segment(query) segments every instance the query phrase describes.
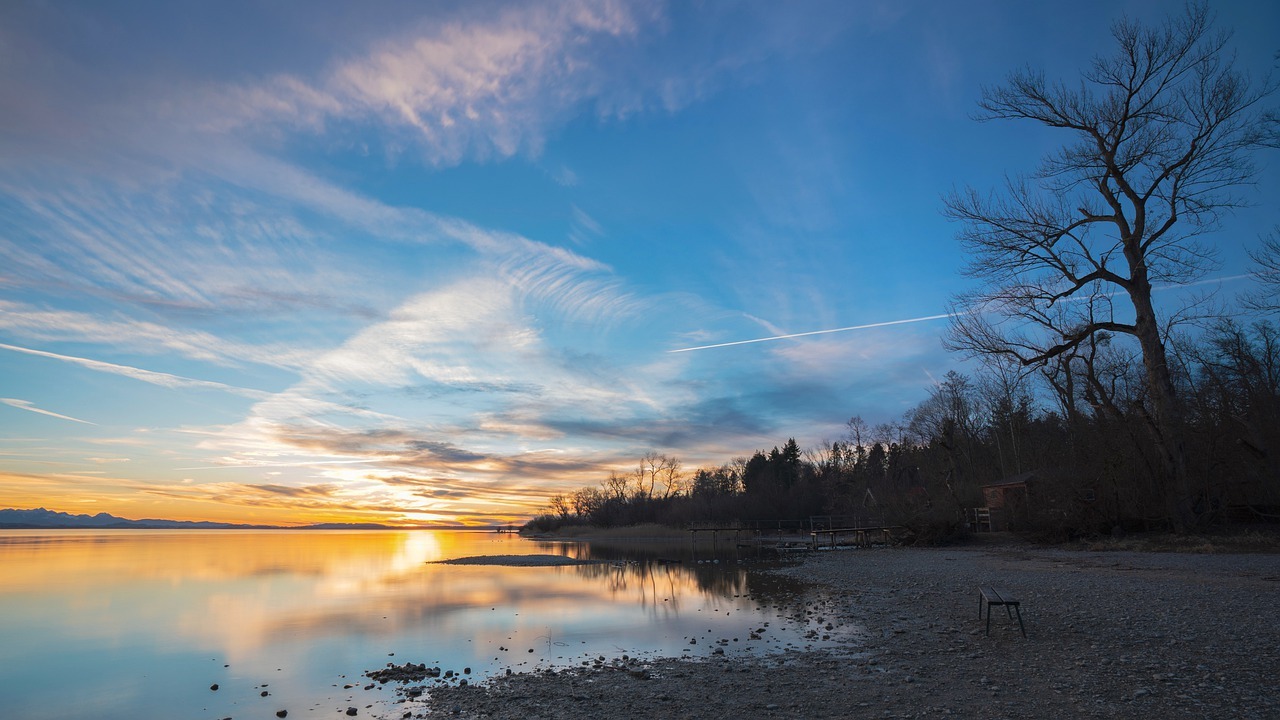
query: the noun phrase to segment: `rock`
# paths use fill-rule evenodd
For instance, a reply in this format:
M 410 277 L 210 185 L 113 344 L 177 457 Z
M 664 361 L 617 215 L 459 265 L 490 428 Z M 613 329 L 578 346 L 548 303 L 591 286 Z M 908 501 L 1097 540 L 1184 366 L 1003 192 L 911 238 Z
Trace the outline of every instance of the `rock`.
M 369 671 L 363 674 L 375 681 L 383 683 L 392 682 L 416 682 L 428 677 L 437 677 L 441 674 L 439 667 L 427 668 L 423 662 L 417 664 L 410 662 L 400 666 L 388 663 L 386 668 L 374 671 Z M 346 685 L 344 689 L 349 689 L 355 685 Z
M 219 684 L 215 683 L 211 685 L 209 689 L 212 691 L 217 691 L 219 688 Z
M 357 716 L 358 712 L 357 708 L 353 707 L 348 707 L 346 711 L 346 716 Z
M 288 711 L 284 709 L 279 710 L 275 713 L 278 718 L 284 718 L 288 716 Z
M 269 691 L 264 690 L 260 692 L 260 697 L 266 697 L 270 695 Z

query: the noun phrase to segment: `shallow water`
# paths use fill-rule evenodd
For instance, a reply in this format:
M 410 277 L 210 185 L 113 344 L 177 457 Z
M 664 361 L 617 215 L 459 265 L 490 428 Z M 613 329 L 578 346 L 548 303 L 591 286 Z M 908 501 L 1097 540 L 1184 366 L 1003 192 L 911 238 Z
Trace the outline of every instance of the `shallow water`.
M 750 571 L 758 561 L 753 551 L 721 546 L 719 555 L 682 544 L 596 547 L 583 543 L 538 543 L 507 534 L 427 531 L 15 531 L 0 531 L 0 712 L 6 717 L 30 719 L 271 718 L 283 708 L 290 718 L 332 717 L 354 706 L 362 717 L 399 717 L 402 710 L 391 685 L 364 689 L 371 682 L 360 674 L 393 663 L 418 662 L 461 673 L 472 682 L 494 673 L 579 665 L 600 658 L 664 656 L 765 653 L 821 644 L 824 631 L 795 606 L 798 585 Z M 549 553 L 609 562 L 563 567 L 444 565 L 433 561 L 469 556 Z

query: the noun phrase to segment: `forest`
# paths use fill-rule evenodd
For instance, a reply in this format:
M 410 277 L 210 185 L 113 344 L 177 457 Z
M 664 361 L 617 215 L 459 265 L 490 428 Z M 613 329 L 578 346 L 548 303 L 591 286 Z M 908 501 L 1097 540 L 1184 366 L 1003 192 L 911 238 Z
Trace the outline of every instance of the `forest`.
M 687 472 L 670 454 L 648 452 L 630 472 L 613 472 L 598 485 L 552 498 L 548 511 L 529 523 L 540 530 L 574 522 L 594 525 L 800 522 L 817 515 L 854 516 L 904 528 L 917 538 L 944 538 L 979 523 L 975 509 L 992 508 L 1000 525 L 1060 538 L 1141 528 L 1185 533 L 1224 523 L 1280 521 L 1280 329 L 1271 318 L 1280 310 L 1280 226 L 1265 238 L 1242 238 L 1228 227 L 1233 213 L 1251 202 L 1248 193 L 1264 154 L 1280 147 L 1280 114 L 1273 105 L 1277 80 L 1250 76 L 1234 68 L 1228 32 L 1216 28 L 1207 5 L 1193 3 L 1154 27 L 1124 18 L 1112 24 L 1113 51 L 1093 59 L 1075 80 L 1054 81 L 1030 67 L 1011 72 L 1002 85 L 982 89 L 976 120 L 1030 124 L 1062 142 L 1035 166 L 994 191 L 963 187 L 943 199 L 943 214 L 955 222 L 974 289 L 953 298 L 945 344 L 974 370 L 948 373 L 901 419 L 871 427 L 854 415 L 844 436 L 802 450 L 792 438 L 771 449 Z M 1224 254 L 1241 257 L 1248 252 L 1252 290 L 1234 296 L 1197 292 L 1212 285 Z
M 683 527 L 697 523 L 770 527 L 782 520 L 796 527 L 813 516 L 838 515 L 902 526 L 921 539 L 940 540 L 967 529 L 966 510 L 987 506 L 981 488 L 1017 478 L 1028 486 L 1024 504 L 1010 509 L 1009 527 L 1060 539 L 1117 531 L 1173 529 L 1156 444 L 1147 430 L 1149 411 L 1137 352 L 1101 337 L 1078 354 L 1024 374 L 1008 363 L 987 367 L 970 377 L 952 371 L 928 392 L 928 397 L 897 421 L 871 427 L 855 416 L 848 422 L 845 436 L 802 450 L 792 438 L 769 450 L 686 471 L 677 457 L 647 453 L 630 473 L 611 472 L 600 484 L 555 497 L 529 527 L 546 531 L 569 523 L 605 527 L 650 523 Z M 1176 386 L 1186 405 L 1186 433 L 1195 495 L 1190 499 L 1195 529 L 1229 523 L 1280 522 L 1280 327 L 1265 321 L 1246 327 L 1224 320 L 1202 337 L 1172 344 Z

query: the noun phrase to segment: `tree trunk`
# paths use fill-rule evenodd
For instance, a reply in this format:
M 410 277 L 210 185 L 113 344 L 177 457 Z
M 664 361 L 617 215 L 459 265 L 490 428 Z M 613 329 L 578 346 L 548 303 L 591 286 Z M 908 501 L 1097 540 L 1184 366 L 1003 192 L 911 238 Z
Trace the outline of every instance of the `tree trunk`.
M 1135 309 L 1135 334 L 1141 348 L 1147 389 L 1150 393 L 1153 415 L 1153 434 L 1164 475 L 1164 496 L 1166 510 L 1176 532 L 1185 532 L 1196 525 L 1197 520 L 1194 509 L 1184 434 L 1183 412 L 1169 370 L 1166 349 L 1160 334 L 1156 316 L 1151 300 L 1151 287 L 1144 271 L 1135 272 L 1134 282 L 1129 293 Z

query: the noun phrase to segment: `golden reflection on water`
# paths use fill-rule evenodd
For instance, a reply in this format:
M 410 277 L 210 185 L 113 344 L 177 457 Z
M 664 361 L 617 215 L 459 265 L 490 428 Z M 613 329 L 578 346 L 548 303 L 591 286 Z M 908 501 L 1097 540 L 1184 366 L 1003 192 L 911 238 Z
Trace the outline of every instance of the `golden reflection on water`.
M 450 545 L 457 545 L 456 533 L 363 533 L 279 531 L 251 532 L 229 531 L 112 531 L 61 531 L 54 534 L 0 532 L 0 554 L 8 577 L 3 592 L 34 590 L 44 592 L 57 588 L 163 579 L 176 584 L 190 581 L 235 579 L 283 571 L 341 579 L 355 579 L 382 572 L 402 572 L 422 563 L 447 557 Z
M 246 702 L 257 696 L 252 684 L 271 680 L 272 697 L 308 697 L 342 685 L 339 677 L 382 666 L 389 658 L 440 663 L 447 659 L 476 667 L 477 673 L 564 659 L 566 653 L 655 652 L 678 655 L 686 637 L 708 633 L 741 634 L 734 623 L 753 624 L 768 616 L 746 599 L 766 594 L 745 571 L 697 564 L 665 565 L 607 554 L 610 563 L 557 567 L 443 565 L 434 561 L 474 555 L 557 554 L 583 558 L 593 551 L 584 545 L 536 543 L 497 533 L 413 531 L 0 531 L 0 685 L 31 683 L 33 678 L 61 676 L 70 652 L 95 674 L 97 692 L 121 706 L 101 717 L 170 717 L 173 707 L 145 707 L 141 698 L 156 687 L 209 691 L 210 669 L 227 673 L 224 690 L 212 699 L 196 692 L 193 703 Z M 75 717 L 34 700 L 15 700 L 22 717 Z M 147 691 L 122 692 L 145 676 Z
M 437 565 L 433 561 L 478 554 L 522 554 L 554 552 L 577 558 L 584 550 L 575 544 L 549 548 L 494 534 L 422 531 L 378 532 L 312 531 L 120 531 L 0 532 L 0 563 L 5 573 L 0 598 L 21 606 L 23 596 L 64 605 L 70 611 L 63 629 L 95 636 L 154 632 L 174 634 L 237 659 L 248 656 L 261 646 L 295 636 L 349 633 L 391 637 L 411 626 L 437 626 L 477 608 L 518 607 L 525 615 L 557 615 L 596 604 L 633 604 L 656 618 L 679 613 L 689 598 L 707 599 L 742 591 L 740 575 L 718 572 L 712 582 L 678 568 L 625 563 L 549 568 Z

